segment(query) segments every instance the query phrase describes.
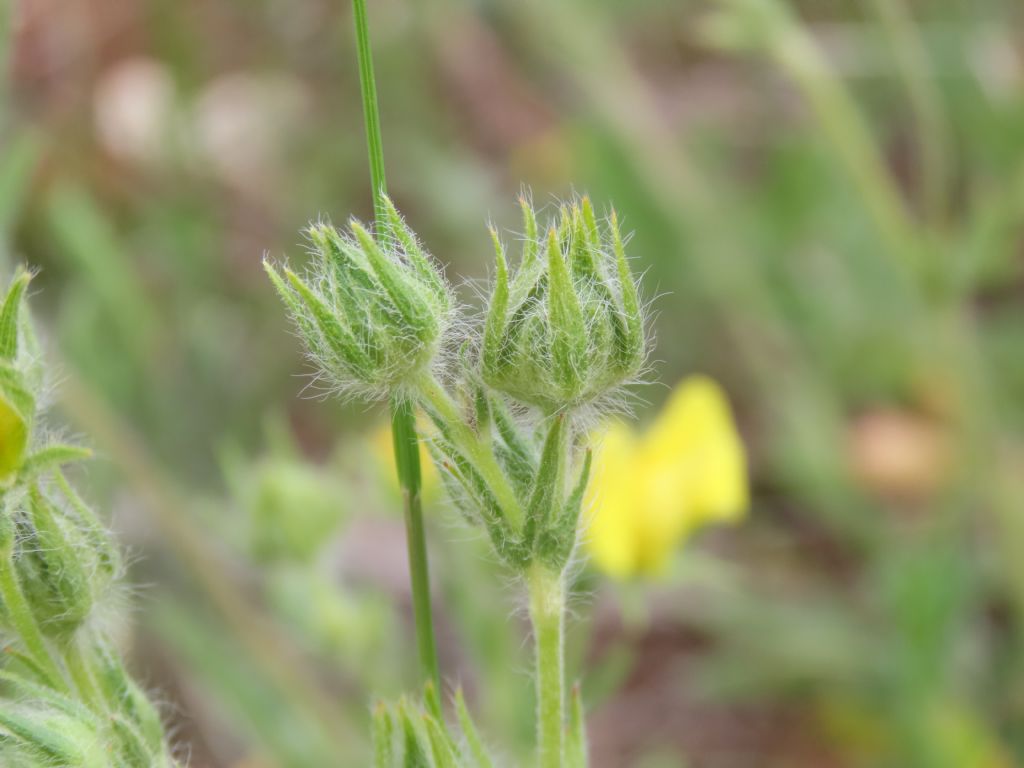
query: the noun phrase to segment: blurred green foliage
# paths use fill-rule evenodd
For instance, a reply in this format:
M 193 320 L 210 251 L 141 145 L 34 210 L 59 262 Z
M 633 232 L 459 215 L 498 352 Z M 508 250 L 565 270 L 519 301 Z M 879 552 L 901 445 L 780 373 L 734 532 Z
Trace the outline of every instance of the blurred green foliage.
M 749 523 L 688 545 L 670 582 L 612 588 L 584 570 L 570 668 L 587 673 L 593 765 L 1013 766 L 1024 761 L 1024 443 L 1024 327 L 1020 235 L 1024 217 L 1024 10 L 1016 2 L 708 0 L 583 3 L 579 0 L 382 0 L 371 7 L 391 193 L 435 255 L 459 274 L 486 275 L 489 243 L 484 221 L 515 227 L 514 195 L 524 182 L 539 203 L 574 187 L 614 206 L 634 236 L 627 249 L 653 289 L 658 383 L 699 371 L 719 379 L 733 398 L 753 460 L 754 508 Z M 264 252 L 303 259 L 297 231 L 314 216 L 368 216 L 371 207 L 347 4 L 323 0 L 74 2 L 15 4 L 10 80 L 0 119 L 0 267 L 24 261 L 41 268 L 35 305 L 66 370 L 61 407 L 110 459 L 89 470 L 92 493 L 116 499 L 117 526 L 139 551 L 141 669 L 172 698 L 194 765 L 362 766 L 368 755 L 369 691 L 397 696 L 413 657 L 401 566 L 387 566 L 402 540 L 394 499 L 366 445 L 382 414 L 304 397 L 297 347 L 259 264 Z M 436 503 L 431 537 L 442 617 L 442 666 L 464 685 L 482 727 L 518 758 L 529 740 L 531 697 L 500 571 Z M 264 415 L 284 411 L 291 448 L 263 431 Z M 656 406 L 666 391 L 647 385 L 638 394 Z

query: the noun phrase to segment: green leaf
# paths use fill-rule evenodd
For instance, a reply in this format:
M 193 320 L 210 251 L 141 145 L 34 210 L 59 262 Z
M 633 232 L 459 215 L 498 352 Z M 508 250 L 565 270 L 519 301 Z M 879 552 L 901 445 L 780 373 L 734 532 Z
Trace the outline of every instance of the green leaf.
M 49 686 L 50 679 L 46 671 L 30 656 L 17 648 L 9 646 L 3 650 L 5 654 L 12 659 L 16 660 L 18 666 L 22 667 L 27 673 L 31 674 L 34 681 L 45 686 Z
M 23 269 L 19 268 L 9 286 L 4 300 L 0 308 L 0 360 L 6 360 L 13 361 L 17 354 L 18 328 L 21 303 L 32 275 Z
M 375 706 L 372 715 L 372 726 L 374 758 L 374 768 L 394 768 L 395 764 L 394 745 L 394 722 L 386 705 L 382 702 L 378 702 Z
M 491 408 L 494 418 L 494 422 L 501 440 L 515 457 L 515 461 L 519 466 L 517 471 L 524 473 L 532 479 L 537 467 L 537 460 L 534 448 L 522 433 L 502 399 L 498 396 L 491 398 Z
M 412 708 L 408 701 L 404 699 L 399 702 L 398 709 L 398 715 L 402 727 L 403 745 L 403 768 L 436 768 L 430 754 L 429 738 L 424 734 L 420 721 L 420 713 Z
M 473 465 L 471 461 L 458 450 L 446 435 L 442 425 L 438 424 L 441 435 L 434 437 L 432 442 L 441 457 L 438 468 L 444 478 L 446 474 L 455 482 L 471 503 L 465 505 L 463 509 L 474 520 L 482 523 L 497 554 L 513 567 L 518 568 L 526 564 L 528 549 L 524 548 L 509 526 L 507 516 L 483 476 Z
M 455 698 L 456 710 L 461 729 L 477 768 L 494 768 L 494 764 L 484 746 L 474 722 L 469 712 L 461 687 L 456 690 Z
M 592 283 L 599 283 L 600 280 L 596 258 L 599 252 L 596 247 L 596 223 L 594 227 L 594 239 L 590 236 L 589 225 L 579 205 L 574 203 L 570 216 L 569 266 L 572 273 L 576 278 Z M 591 222 L 593 219 L 593 212 L 588 200 L 584 199 L 587 207 L 590 211 Z
M 136 726 L 116 712 L 110 718 L 111 729 L 117 738 L 117 750 L 127 766 L 159 766 L 159 756 L 163 751 L 162 743 L 154 750 Z
M 583 229 L 586 240 L 588 244 L 592 249 L 596 250 L 600 248 L 600 235 L 592 203 L 588 195 L 583 195 L 580 206 L 584 228 Z
M 485 369 L 495 371 L 499 368 L 502 348 L 505 343 L 505 328 L 509 299 L 508 270 L 504 250 L 496 231 L 492 228 L 491 233 L 496 253 L 496 275 L 494 288 L 484 328 L 482 357 Z
M 392 261 L 384 252 L 373 237 L 358 221 L 352 220 L 350 226 L 354 234 L 369 262 L 375 276 L 414 335 L 418 335 L 431 327 L 431 314 L 426 308 L 417 291 L 416 285 L 403 275 L 401 266 Z
M 20 743 L 42 757 L 55 761 L 60 765 L 84 766 L 96 765 L 95 761 L 88 759 L 89 752 L 95 748 L 95 740 L 88 731 L 73 719 L 57 717 L 31 710 L 13 710 L 8 707 L 0 708 L 0 730 L 6 731 Z
M 626 369 L 632 369 L 642 363 L 645 349 L 642 314 L 640 309 L 637 285 L 630 270 L 627 260 L 616 214 L 612 211 L 610 225 L 613 241 L 613 247 L 616 258 L 617 273 L 622 305 L 622 315 L 624 330 L 621 342 L 618 346 L 620 364 Z
M 23 420 L 30 421 L 35 411 L 35 399 L 27 387 L 25 377 L 19 369 L 6 360 L 0 359 L 0 397 L 7 400 L 12 407 L 16 409 Z
M 538 531 L 543 531 L 549 526 L 561 493 L 565 447 L 563 436 L 565 419 L 563 415 L 557 415 L 552 418 L 552 422 L 546 437 L 536 477 L 527 506 L 524 530 L 524 543 L 531 550 Z
M 439 695 L 433 681 L 427 681 L 424 686 L 424 701 L 429 712 L 436 718 L 443 723 L 443 712 Z
M 305 313 L 301 309 L 297 317 L 306 316 L 310 317 L 322 336 L 326 344 L 341 361 L 359 375 L 369 376 L 373 369 L 371 361 L 355 338 L 343 327 L 330 307 L 294 272 L 286 268 L 285 274 L 291 286 L 305 305 Z
M 457 748 L 443 727 L 435 717 L 424 714 L 423 718 L 431 748 L 432 755 L 437 768 L 459 768 L 460 764 Z
M 52 444 L 28 456 L 24 461 L 20 469 L 20 476 L 26 480 L 30 480 L 50 470 L 55 469 L 65 464 L 81 461 L 91 458 L 93 454 L 91 450 L 84 447 L 65 444 Z
M 522 259 L 520 270 L 526 273 L 537 262 L 538 254 L 538 227 L 536 217 L 531 202 L 525 194 L 520 194 L 518 199 L 522 212 L 524 235 L 524 241 Z
M 567 736 L 565 746 L 566 768 L 587 768 L 587 746 L 585 730 L 585 721 L 580 686 L 577 682 L 572 688 L 569 699 L 569 720 Z
M 558 569 L 564 567 L 572 553 L 577 538 L 580 514 L 592 464 L 592 451 L 587 449 L 577 483 L 565 502 L 559 515 L 542 534 L 537 549 L 541 557 L 552 567 Z
M 90 546 L 95 550 L 100 567 L 111 577 L 120 571 L 121 559 L 117 546 L 102 523 L 97 517 L 95 513 L 70 484 L 59 469 L 53 474 L 57 485 L 69 503 L 77 518 L 78 525 L 90 542 Z
M 164 733 L 159 713 L 139 686 L 129 675 L 117 653 L 107 643 L 102 642 L 93 657 L 96 661 L 93 665 L 101 690 L 113 710 L 125 717 L 151 754 L 161 754 L 164 750 Z
M 588 346 L 582 310 L 565 261 L 557 233 L 552 228 L 549 233 L 547 251 L 550 283 L 548 295 L 548 322 L 550 327 L 552 356 L 555 376 L 570 398 L 577 393 L 586 377 L 588 366 L 587 352 Z
M 389 197 L 385 195 L 382 197 L 385 213 L 388 233 L 400 243 L 412 266 L 419 276 L 425 280 L 433 291 L 439 296 L 448 296 L 448 290 L 440 274 L 427 255 L 420 246 L 414 233 L 407 225 Z
M 491 408 L 499 439 L 493 443 L 494 453 L 505 474 L 511 482 L 516 492 L 521 498 L 528 499 L 537 470 L 537 463 L 533 448 L 524 439 L 514 421 L 502 402 L 497 398 L 491 398 Z
M 58 692 L 46 684 L 42 684 L 10 670 L 4 669 L 0 671 L 0 681 L 12 689 L 9 698 L 30 701 L 36 704 L 46 706 L 74 718 L 95 725 L 99 724 L 93 714 L 82 704 L 68 696 Z

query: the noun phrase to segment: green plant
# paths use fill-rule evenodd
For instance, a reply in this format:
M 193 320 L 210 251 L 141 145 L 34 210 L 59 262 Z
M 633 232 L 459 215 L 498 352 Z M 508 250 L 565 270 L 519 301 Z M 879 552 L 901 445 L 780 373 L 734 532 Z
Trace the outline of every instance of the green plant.
M 521 197 L 525 238 L 520 263 L 512 274 L 498 232 L 492 229 L 496 258 L 496 277 L 483 327 L 458 328 L 452 321 L 454 294 L 384 192 L 383 158 L 364 1 L 354 3 L 376 220 L 369 228 L 352 219 L 345 234 L 318 222 L 306 231 L 313 246 L 312 265 L 305 277 L 268 263 L 267 269 L 320 373 L 338 392 L 392 401 L 396 460 L 405 489 L 415 612 L 425 677 L 436 681 L 422 525 L 418 512 L 419 467 L 412 412 L 418 404 L 436 427 L 428 442 L 455 503 L 466 518 L 484 528 L 495 553 L 526 585 L 535 640 L 538 762 L 544 768 L 586 764 L 579 700 L 574 698 L 574 726 L 567 737 L 564 655 L 567 573 L 575 551 L 591 460 L 585 431 L 595 415 L 619 400 L 623 385 L 638 376 L 648 355 L 642 308 L 614 212 L 600 223 L 588 198 L 569 200 L 543 228 L 528 199 Z M 424 710 L 405 701 L 376 717 L 378 764 L 486 765 L 467 715 L 462 724 L 467 756 L 445 730 L 435 682 L 428 686 Z M 447 364 L 442 352 L 461 343 L 462 351 L 455 364 Z
M 411 581 L 419 656 L 424 676 L 441 685 L 433 629 L 421 496 L 422 479 L 411 391 L 418 376 L 434 364 L 452 309 L 451 292 L 387 197 L 380 126 L 372 63 L 365 0 L 354 0 L 353 4 L 375 218 L 372 234 L 354 219 L 350 224 L 351 235 L 342 235 L 331 226 L 313 225 L 307 231 L 315 249 L 314 270 L 305 281 L 285 268 L 285 281 L 269 262 L 266 269 L 300 329 L 313 360 L 337 389 L 371 397 L 390 397 L 395 460 L 403 492 Z
M 121 558 L 107 531 L 62 474 L 62 465 L 88 457 L 87 449 L 48 441 L 40 420 L 46 372 L 22 301 L 31 276 L 20 270 L 11 282 L 0 308 L 0 635 L 6 643 L 6 661 L 0 669 L 0 752 L 4 765 L 141 768 L 173 766 L 158 713 L 139 686 L 130 678 L 103 627 L 102 610 L 116 593 L 116 582 L 121 572 Z

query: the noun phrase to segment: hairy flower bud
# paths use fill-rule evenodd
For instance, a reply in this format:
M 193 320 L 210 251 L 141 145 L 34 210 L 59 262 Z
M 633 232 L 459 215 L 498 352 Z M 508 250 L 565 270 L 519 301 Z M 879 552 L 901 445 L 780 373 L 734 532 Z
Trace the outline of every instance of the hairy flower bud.
M 526 236 L 519 270 L 510 277 L 503 247 L 493 232 L 497 257 L 497 273 L 484 332 L 481 366 L 485 383 L 517 400 L 551 411 L 583 405 L 602 398 L 639 373 L 646 356 L 646 344 L 637 287 L 626 261 L 622 240 L 614 213 L 603 228 L 598 225 L 588 197 L 562 207 L 560 221 L 539 235 L 536 217 L 528 202 L 521 198 Z
M 15 564 L 25 596 L 42 630 L 51 637 L 68 637 L 88 618 L 96 604 L 105 594 L 120 565 L 118 554 L 109 539 L 86 510 L 59 505 L 36 487 L 25 495 L 22 511 L 14 516 L 17 533 L 17 548 Z M 76 498 L 76 506 L 83 502 Z
M 314 224 L 308 230 L 314 257 L 309 273 L 302 278 L 285 266 L 281 271 L 269 264 L 265 264 L 269 275 L 293 317 L 310 356 L 336 389 L 374 399 L 409 387 L 430 368 L 438 352 L 453 309 L 453 299 L 449 286 L 390 202 L 386 201 L 386 219 L 378 224 L 378 233 L 372 234 L 353 219 L 346 234 L 326 224 Z

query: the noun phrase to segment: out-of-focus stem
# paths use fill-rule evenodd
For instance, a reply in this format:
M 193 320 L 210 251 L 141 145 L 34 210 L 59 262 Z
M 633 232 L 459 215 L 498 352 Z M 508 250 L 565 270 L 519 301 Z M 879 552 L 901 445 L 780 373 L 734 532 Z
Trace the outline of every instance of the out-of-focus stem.
M 895 260 L 919 279 L 927 268 L 922 250 L 922 240 L 899 190 L 884 163 L 863 116 L 844 84 L 835 74 L 821 51 L 804 28 L 786 13 L 778 13 L 778 25 L 773 27 L 770 45 L 771 52 L 802 92 L 815 114 L 824 134 L 840 161 L 840 166 L 857 189 L 882 241 Z
M 947 127 L 944 119 L 940 94 L 931 75 L 928 54 L 904 0 L 872 0 L 875 10 L 888 41 L 897 69 L 907 91 L 917 131 L 917 149 L 923 208 L 927 221 L 933 225 L 942 225 L 945 214 L 947 187 Z

